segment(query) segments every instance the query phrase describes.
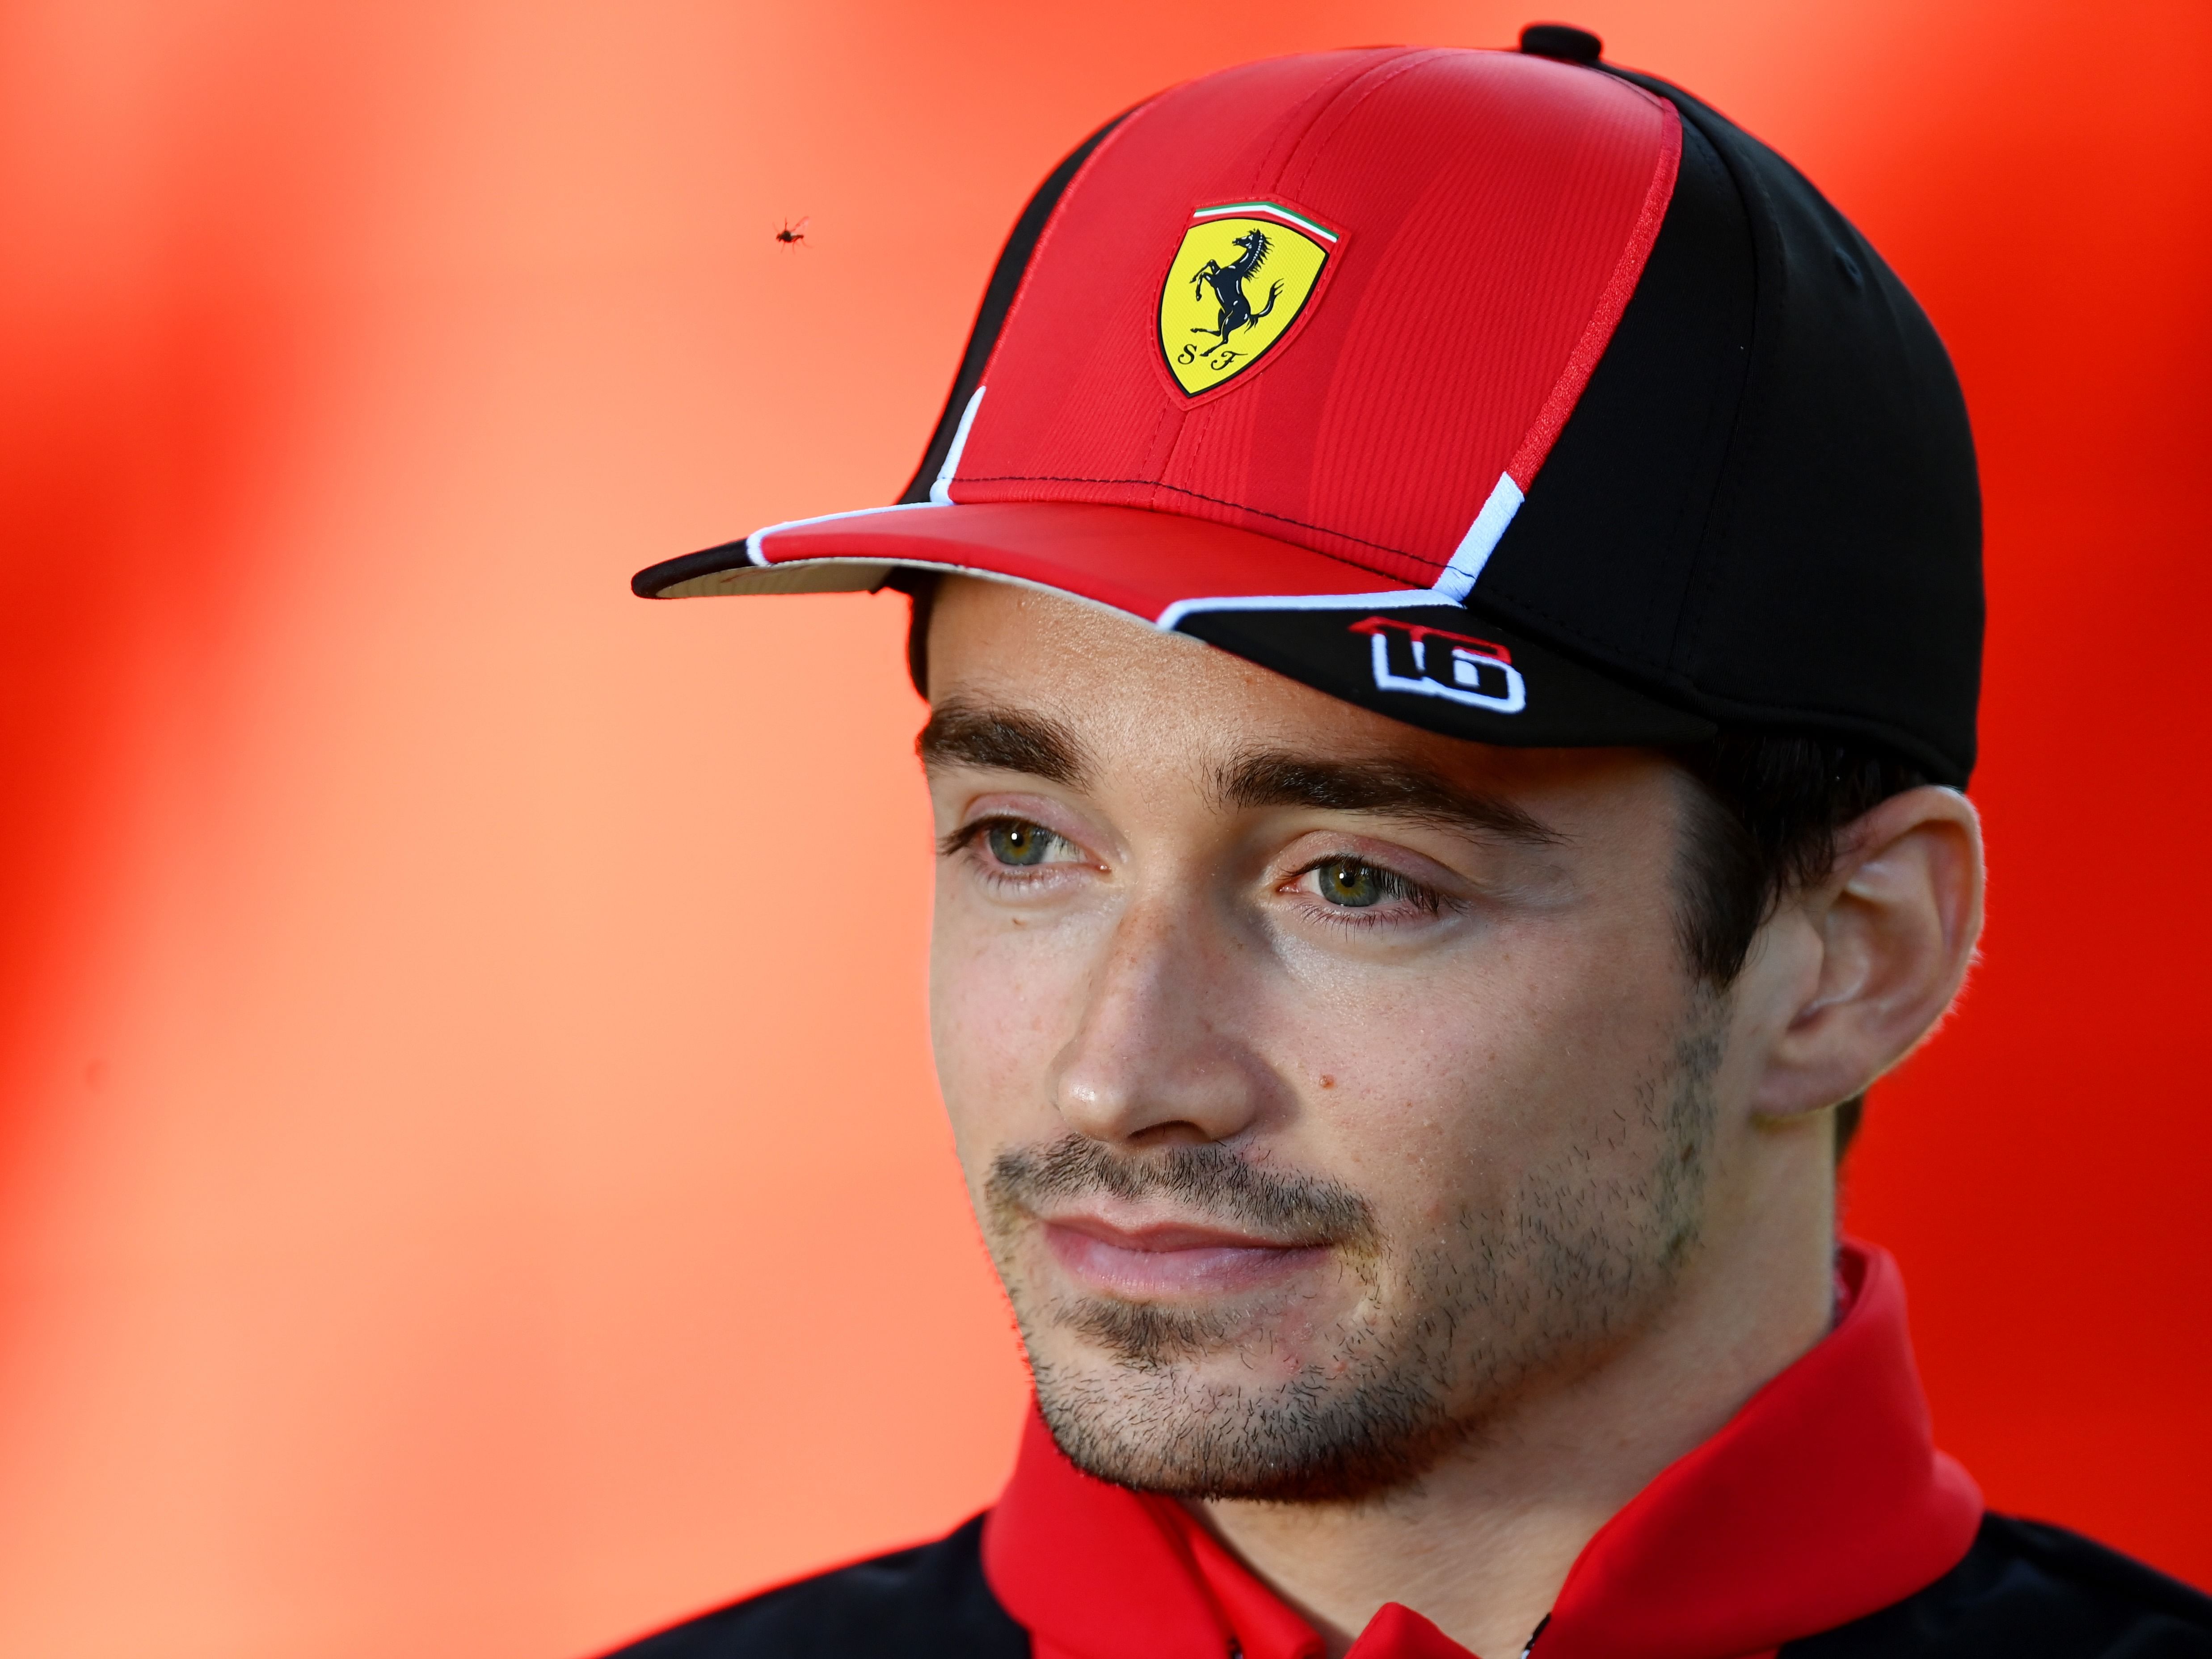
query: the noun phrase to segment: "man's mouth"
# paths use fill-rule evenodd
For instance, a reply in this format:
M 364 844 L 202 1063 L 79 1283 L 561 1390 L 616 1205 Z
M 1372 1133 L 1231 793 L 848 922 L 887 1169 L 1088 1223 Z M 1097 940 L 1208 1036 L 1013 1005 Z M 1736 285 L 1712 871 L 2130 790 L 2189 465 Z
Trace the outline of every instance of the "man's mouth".
M 1133 1300 L 1206 1297 L 1268 1288 L 1320 1264 L 1329 1255 L 1329 1246 L 1273 1240 L 1215 1225 L 1166 1221 L 1120 1225 L 1093 1213 L 1073 1212 L 1039 1218 L 1048 1246 L 1064 1271 L 1091 1292 Z

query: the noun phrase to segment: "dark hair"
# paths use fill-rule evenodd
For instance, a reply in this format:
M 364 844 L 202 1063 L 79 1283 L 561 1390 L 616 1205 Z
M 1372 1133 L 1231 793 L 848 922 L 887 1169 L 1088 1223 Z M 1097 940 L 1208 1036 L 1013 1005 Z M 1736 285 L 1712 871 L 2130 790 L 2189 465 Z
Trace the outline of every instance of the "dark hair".
M 1835 863 L 1842 830 L 1886 799 L 1929 781 L 1914 766 L 1870 746 L 1808 735 L 1726 730 L 1712 742 L 1669 751 L 1694 781 L 1692 812 L 1680 850 L 1679 925 L 1682 945 L 1692 970 L 1717 988 L 1728 986 L 1741 970 L 1759 929 L 1790 893 L 1822 880 Z M 1835 1118 L 1836 1154 L 1839 1162 L 1858 1129 L 1864 1107 L 1863 1093 L 1839 1105 Z
M 1929 781 L 1924 774 L 1902 760 L 1867 745 L 1809 735 L 1728 730 L 1710 742 L 1668 751 L 1694 781 L 1693 809 L 1680 851 L 1678 931 L 1691 970 L 1717 989 L 1729 986 L 1741 972 L 1757 933 L 1787 895 L 1824 879 L 1835 861 L 1841 830 L 1882 800 Z M 908 646 L 909 670 L 917 690 L 927 696 L 927 635 L 936 581 L 933 573 L 898 571 L 886 583 L 913 599 Z M 1839 1104 L 1835 1117 L 1836 1154 L 1839 1162 L 1859 1127 L 1865 1101 L 1863 1094 Z
M 926 702 L 928 698 L 927 647 L 932 615 L 939 582 L 938 572 L 896 567 L 887 574 L 884 589 L 905 593 L 911 603 L 906 646 L 908 668 L 914 689 Z

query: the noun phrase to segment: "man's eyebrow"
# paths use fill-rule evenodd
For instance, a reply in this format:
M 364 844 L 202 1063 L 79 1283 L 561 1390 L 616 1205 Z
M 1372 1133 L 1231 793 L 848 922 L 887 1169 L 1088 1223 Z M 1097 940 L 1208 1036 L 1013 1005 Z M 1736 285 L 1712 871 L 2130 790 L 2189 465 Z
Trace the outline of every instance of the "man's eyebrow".
M 1030 712 L 950 699 L 934 709 L 916 739 L 916 750 L 925 767 L 963 766 L 1020 773 L 1071 787 L 1080 787 L 1091 769 L 1082 744 L 1066 726 L 1050 718 Z
M 1221 769 L 1215 787 L 1224 805 L 1235 808 L 1299 806 L 1331 811 L 1370 813 L 1534 846 L 1558 846 L 1568 837 L 1516 805 L 1495 796 L 1462 787 L 1425 767 L 1398 761 L 1326 759 L 1276 751 L 1256 751 L 1239 757 Z

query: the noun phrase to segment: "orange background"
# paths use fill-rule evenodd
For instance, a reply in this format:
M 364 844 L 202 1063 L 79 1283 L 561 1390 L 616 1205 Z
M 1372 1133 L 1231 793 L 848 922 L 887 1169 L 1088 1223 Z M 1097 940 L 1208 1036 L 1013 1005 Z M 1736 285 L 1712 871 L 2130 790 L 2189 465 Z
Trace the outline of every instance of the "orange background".
M 52 1658 L 575 1655 L 770 1578 L 937 1530 L 988 1499 L 1009 1464 L 1024 1375 L 957 1187 L 927 1067 L 921 979 L 928 859 L 894 599 L 647 605 L 625 596 L 632 568 L 775 519 L 890 499 L 927 437 L 996 246 L 1031 185 L 1097 120 L 1164 83 L 1247 56 L 1386 39 L 1505 45 L 1526 15 L 1493 3 L 682 3 L 680 0 L 15 0 L 0 10 L 0 1651 Z M 1857 219 L 1924 300 L 1958 356 L 1988 481 L 1992 626 L 1983 774 L 1995 872 L 1986 963 L 1943 1039 L 1878 1094 L 1850 1182 L 1854 1224 L 1903 1258 L 1940 1432 L 2004 1505 L 2077 1524 L 2200 1581 L 2212 1578 L 2203 946 L 2212 923 L 2203 666 L 2212 133 L 2201 82 L 2212 16 L 2197 0 L 2105 8 L 2080 0 L 1577 0 L 1615 58 L 1678 77 L 1782 147 Z M 807 214 L 804 250 L 770 235 Z

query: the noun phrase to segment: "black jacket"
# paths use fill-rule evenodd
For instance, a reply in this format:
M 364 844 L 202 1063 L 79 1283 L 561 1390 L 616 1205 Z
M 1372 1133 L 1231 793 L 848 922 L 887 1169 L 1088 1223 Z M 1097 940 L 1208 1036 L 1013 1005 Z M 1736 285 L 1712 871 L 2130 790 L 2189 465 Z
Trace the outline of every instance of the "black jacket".
M 2063 1528 L 1990 1514 L 1966 1557 L 1947 1575 L 1904 1601 L 1853 1623 L 1785 1646 L 1782 1659 L 2212 1659 L 2212 1598 Z M 621 1650 L 617 1659 L 1029 1659 L 1030 1638 L 994 1599 L 981 1571 L 980 1516 L 942 1540 L 795 1583 L 696 1618 Z

